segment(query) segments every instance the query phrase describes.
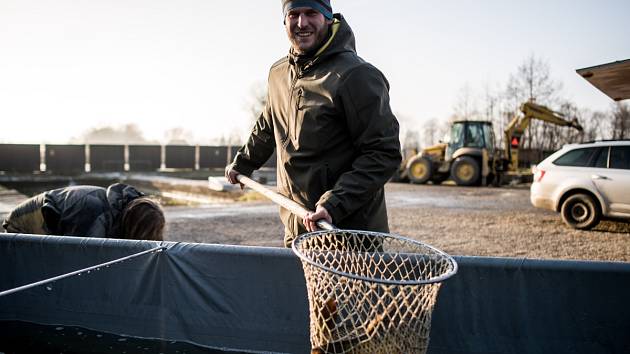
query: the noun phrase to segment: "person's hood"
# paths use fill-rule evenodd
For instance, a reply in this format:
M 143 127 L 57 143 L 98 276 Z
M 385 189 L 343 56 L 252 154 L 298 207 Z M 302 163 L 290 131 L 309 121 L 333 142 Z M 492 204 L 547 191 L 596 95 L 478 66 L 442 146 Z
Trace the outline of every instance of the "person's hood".
M 308 56 L 297 55 L 290 49 L 289 58 L 291 64 L 297 64 L 305 68 L 318 62 L 326 60 L 326 58 L 345 52 L 351 52 L 356 53 L 355 38 L 351 28 L 345 19 L 341 14 L 338 13 L 333 15 L 333 22 L 330 29 L 330 35 L 326 42 L 320 47 L 314 55 Z
M 129 202 L 139 197 L 144 196 L 144 194 L 133 187 L 125 184 L 120 183 L 116 183 L 111 185 L 107 188 L 106 195 L 109 204 L 111 208 L 113 213 L 118 213 L 122 212 Z

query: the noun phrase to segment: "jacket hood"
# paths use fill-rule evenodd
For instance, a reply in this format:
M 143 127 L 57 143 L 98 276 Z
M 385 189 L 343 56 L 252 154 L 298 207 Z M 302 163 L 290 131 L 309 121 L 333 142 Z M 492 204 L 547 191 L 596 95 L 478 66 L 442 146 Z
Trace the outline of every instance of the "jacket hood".
M 120 212 L 126 207 L 128 203 L 135 199 L 139 197 L 144 196 L 144 194 L 133 187 L 125 184 L 120 183 L 116 183 L 111 185 L 107 188 L 106 194 L 108 202 L 111 208 L 113 213 Z
M 310 56 L 306 55 L 297 55 L 290 49 L 289 59 L 291 64 L 302 63 L 306 66 L 322 61 L 329 57 L 340 53 L 347 52 L 356 53 L 355 38 L 351 28 L 345 19 L 341 14 L 338 13 L 333 15 L 333 23 L 330 29 L 330 34 L 328 38 L 315 54 Z

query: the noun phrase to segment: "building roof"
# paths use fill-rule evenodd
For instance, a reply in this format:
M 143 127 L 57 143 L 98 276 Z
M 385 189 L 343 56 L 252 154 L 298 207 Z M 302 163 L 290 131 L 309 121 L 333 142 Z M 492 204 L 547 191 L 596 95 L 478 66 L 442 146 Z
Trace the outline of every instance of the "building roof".
M 580 75 L 605 94 L 616 101 L 630 99 L 630 59 L 624 60 L 576 70 Z

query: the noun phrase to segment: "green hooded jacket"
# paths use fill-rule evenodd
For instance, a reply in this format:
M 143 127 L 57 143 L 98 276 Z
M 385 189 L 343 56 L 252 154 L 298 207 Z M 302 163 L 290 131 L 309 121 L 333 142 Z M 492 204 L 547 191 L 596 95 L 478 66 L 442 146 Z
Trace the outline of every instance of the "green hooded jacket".
M 398 123 L 390 108 L 389 99 L 389 84 L 382 72 L 356 55 L 354 34 L 342 15 L 336 13 L 328 41 L 311 58 L 302 58 L 291 53 L 274 64 L 269 72 L 267 104 L 257 120 L 245 145 L 240 148 L 231 167 L 243 174 L 249 175 L 264 164 L 277 149 L 277 185 L 280 193 L 312 210 L 321 204 L 329 212 L 335 225 L 341 228 L 385 232 L 389 232 L 383 186 L 397 169 L 401 161 Z M 294 237 L 307 231 L 298 217 L 281 207 L 280 214 L 285 227 L 285 245 L 289 247 Z

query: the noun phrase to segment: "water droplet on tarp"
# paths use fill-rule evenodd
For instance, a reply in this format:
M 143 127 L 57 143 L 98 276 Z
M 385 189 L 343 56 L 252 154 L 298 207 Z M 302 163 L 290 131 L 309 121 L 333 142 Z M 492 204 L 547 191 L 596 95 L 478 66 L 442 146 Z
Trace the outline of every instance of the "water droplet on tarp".
M 60 331 L 64 329 L 64 327 L 60 326 L 61 327 L 56 327 L 55 330 Z
M 51 291 L 52 291 L 52 286 L 48 285 L 47 287 L 46 285 L 46 290 Z
M 96 336 L 97 338 L 101 338 L 103 336 L 101 334 L 97 334 Z

